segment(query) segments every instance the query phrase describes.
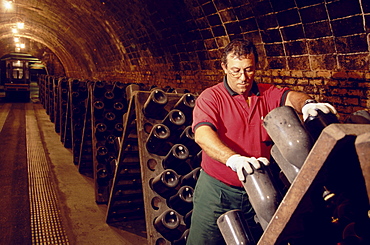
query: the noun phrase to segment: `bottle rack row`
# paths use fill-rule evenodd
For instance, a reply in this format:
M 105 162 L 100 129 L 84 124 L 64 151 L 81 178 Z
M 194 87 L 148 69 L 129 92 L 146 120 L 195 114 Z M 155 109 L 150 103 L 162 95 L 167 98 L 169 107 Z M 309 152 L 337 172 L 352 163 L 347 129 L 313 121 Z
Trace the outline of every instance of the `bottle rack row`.
M 181 244 L 185 241 L 190 223 L 193 190 L 200 170 L 200 147 L 195 144 L 190 126 L 195 96 L 188 93 L 184 94 L 164 93 L 159 88 L 151 91 L 137 91 L 132 97 L 124 122 L 123 144 L 108 206 L 108 213 L 107 218 L 108 222 L 119 220 L 122 216 L 114 209 L 121 204 L 129 205 L 122 201 L 126 195 L 132 195 L 132 193 L 126 193 L 124 184 L 120 184 L 126 173 L 136 174 L 131 171 L 132 159 L 139 159 L 140 163 L 141 181 L 143 196 L 148 244 Z
M 55 131 L 60 134 L 61 141 L 66 148 L 70 148 L 73 154 L 73 163 L 77 166 L 80 173 L 93 178 L 95 186 L 95 199 L 98 204 L 107 204 L 106 223 L 111 224 L 145 219 L 148 244 L 184 244 L 190 223 L 193 190 L 199 174 L 201 153 L 199 146 L 194 141 L 194 136 L 191 129 L 192 111 L 197 97 L 188 91 L 165 90 L 159 88 L 145 89 L 142 85 L 117 82 L 79 80 L 63 77 L 41 76 L 39 80 L 39 98 L 51 120 L 55 125 Z

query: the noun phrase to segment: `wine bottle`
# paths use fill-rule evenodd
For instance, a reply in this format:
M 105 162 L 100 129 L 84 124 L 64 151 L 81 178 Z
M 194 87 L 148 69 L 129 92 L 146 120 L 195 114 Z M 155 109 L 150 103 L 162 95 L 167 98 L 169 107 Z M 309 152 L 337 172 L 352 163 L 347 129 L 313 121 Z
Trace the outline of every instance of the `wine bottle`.
M 124 96 L 125 95 L 124 90 L 125 92 L 126 85 L 123 83 L 119 81 L 118 81 L 114 83 L 113 91 L 117 98 L 120 98 Z
M 106 83 L 105 81 L 97 81 L 94 83 L 94 87 L 93 92 L 95 97 L 98 98 L 102 97 L 104 95 Z
M 93 103 L 94 111 L 94 116 L 97 117 L 97 118 L 102 116 L 105 106 L 103 101 L 98 100 Z
M 150 185 L 151 189 L 155 191 L 156 193 L 165 198 L 168 198 L 173 195 L 176 194 L 177 190 L 175 188 L 178 186 L 179 182 L 179 178 L 178 174 L 174 171 L 170 169 L 164 171 L 160 174 L 155 177 L 150 183 Z
M 316 110 L 318 114 L 316 115 L 318 116 L 311 116 L 311 115 L 305 120 L 304 125 L 310 135 L 314 141 L 316 141 L 325 127 L 333 123 L 339 123 L 339 122 L 335 114 L 331 113 L 327 113 L 327 114 L 324 113 L 320 110 Z
M 110 172 L 114 174 L 116 170 L 118 162 L 117 161 L 116 157 L 112 156 L 111 155 L 108 159 L 108 161 L 106 161 L 110 164 L 108 164 Z
M 78 90 L 78 91 L 80 95 L 79 97 L 82 99 L 88 98 L 87 97 L 88 90 L 86 84 L 83 84 L 85 85 L 79 87 Z
M 107 149 L 111 152 L 115 152 L 117 153 L 119 149 L 119 145 L 117 139 L 118 138 L 114 135 L 108 135 L 106 138 L 106 145 Z
M 174 241 L 172 244 L 173 245 L 186 245 L 186 243 L 189 233 L 189 229 L 185 230 L 179 239 Z
M 106 105 L 106 106 L 110 108 L 112 106 L 113 102 L 113 101 L 115 97 L 114 93 L 111 91 L 109 90 L 105 92 L 104 95 L 104 102 Z
M 276 210 L 282 198 L 279 192 L 276 190 L 266 166 L 261 163 L 261 167 L 259 169 L 255 169 L 251 164 L 251 166 L 254 170 L 252 174 L 248 174 L 244 172 L 246 178 L 245 182 L 242 182 L 243 186 L 247 193 L 252 206 L 256 213 L 259 222 L 263 230 L 266 229 Z
M 123 129 L 124 128 L 122 123 L 116 123 L 114 127 L 113 134 L 114 135 L 118 137 L 122 137 Z
M 252 234 L 247 224 L 243 214 L 240 210 L 236 209 L 227 212 L 221 215 L 217 220 L 217 224 L 225 240 L 226 244 L 238 244 L 251 245 L 255 244 Z
M 74 125 L 73 123 L 73 131 L 75 135 L 79 134 L 83 135 L 82 134 L 83 125 L 79 123 L 75 123 Z
M 100 168 L 102 169 L 97 170 L 96 177 L 97 184 L 100 186 L 108 186 L 110 180 L 108 171 L 104 168 Z
M 80 93 L 76 91 L 72 92 L 72 95 L 73 99 L 78 99 L 80 97 Z
M 188 186 L 182 186 L 175 195 L 171 196 L 168 200 L 168 206 L 173 209 L 177 211 L 178 213 L 182 215 L 186 215 L 193 207 L 193 193 L 194 191 L 192 187 Z
M 195 95 L 194 95 L 190 93 L 187 93 L 183 95 L 174 106 L 173 108 L 181 111 L 186 115 L 187 123 L 191 121 L 192 119 L 192 112 L 195 106 L 195 102 L 196 98 Z
M 174 144 L 171 149 L 162 161 L 162 165 L 164 169 L 174 169 L 178 174 L 182 174 L 187 173 L 191 170 L 189 165 L 185 162 L 188 158 L 189 156 L 189 152 L 185 145 L 179 144 Z
M 278 148 L 281 154 L 289 163 L 294 165 L 299 169 L 301 168 L 309 153 L 313 145 L 312 140 L 308 133 L 304 127 L 297 113 L 293 107 L 287 106 L 281 106 L 274 109 L 267 114 L 263 121 L 263 125 L 267 132 Z
M 192 168 L 194 169 L 201 166 L 202 156 L 202 150 L 200 150 L 197 154 L 192 157 L 190 162 L 189 162 Z
M 75 117 L 81 115 L 82 111 L 80 106 L 78 105 L 74 106 L 72 108 L 72 115 L 74 119 Z
M 65 101 L 67 100 L 68 92 L 68 90 L 64 88 L 61 90 L 61 99 Z
M 172 241 L 177 239 L 181 237 L 181 231 L 177 230 L 180 224 L 181 219 L 179 214 L 174 210 L 170 209 L 166 210 L 162 214 L 155 218 L 153 223 L 154 227 L 157 231 L 158 232 L 168 240 Z
M 146 145 L 148 152 L 155 154 L 159 153 L 161 148 L 165 144 L 166 140 L 170 137 L 170 131 L 168 127 L 162 124 L 156 124 L 152 128 L 147 140 Z
M 107 128 L 106 124 L 102 123 L 98 123 L 97 125 L 96 123 L 95 130 L 95 135 L 96 139 L 100 141 L 105 139 L 106 134 L 107 130 Z
M 72 84 L 71 82 L 72 88 L 73 90 L 77 90 L 80 84 L 80 80 L 76 79 L 73 79 Z
M 187 126 L 183 131 L 180 136 L 178 142 L 184 145 L 188 148 L 190 154 L 194 156 L 195 155 L 201 150 L 200 146 L 195 142 L 194 134 L 191 126 Z
M 118 117 L 122 117 L 123 113 L 124 115 L 125 106 L 122 102 L 118 101 L 114 103 L 113 106 L 114 112 L 117 116 Z
M 116 120 L 116 116 L 114 112 L 109 111 L 105 113 L 104 116 L 104 120 L 109 128 L 110 125 L 111 127 L 112 125 L 115 121 Z
M 199 167 L 195 169 L 194 169 L 190 172 L 188 174 L 184 175 L 180 178 L 181 185 L 184 186 L 190 186 L 194 188 L 195 188 L 196 183 L 199 177 L 200 172 L 201 168 Z
M 154 89 L 150 94 L 143 106 L 143 112 L 146 117 L 153 118 L 160 118 L 163 114 L 164 107 L 167 103 L 168 102 L 168 98 L 164 91 L 160 89 Z
M 284 158 L 279 150 L 275 144 L 274 144 L 271 149 L 271 156 L 272 156 L 279 167 L 290 184 L 291 183 L 292 183 L 300 170 L 299 168 L 289 162 Z
M 97 153 L 96 157 L 99 163 L 105 164 L 106 162 L 106 160 L 108 156 L 108 149 L 104 146 L 99 146 L 97 149 Z
M 179 129 L 182 125 L 183 126 L 186 120 L 184 113 L 182 111 L 175 109 L 169 112 L 163 120 L 162 123 L 168 127 L 172 133 Z

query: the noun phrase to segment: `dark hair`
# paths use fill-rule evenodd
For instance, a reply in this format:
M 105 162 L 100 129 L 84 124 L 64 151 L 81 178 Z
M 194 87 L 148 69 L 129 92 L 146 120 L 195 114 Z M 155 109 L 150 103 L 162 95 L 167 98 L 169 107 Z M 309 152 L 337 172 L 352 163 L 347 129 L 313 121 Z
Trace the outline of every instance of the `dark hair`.
M 226 66 L 227 64 L 227 55 L 231 53 L 233 54 L 237 57 L 245 56 L 253 53 L 255 58 L 255 62 L 257 63 L 258 59 L 258 55 L 256 49 L 254 45 L 251 41 L 243 39 L 234 39 L 225 47 L 221 58 L 221 62 L 223 62 Z

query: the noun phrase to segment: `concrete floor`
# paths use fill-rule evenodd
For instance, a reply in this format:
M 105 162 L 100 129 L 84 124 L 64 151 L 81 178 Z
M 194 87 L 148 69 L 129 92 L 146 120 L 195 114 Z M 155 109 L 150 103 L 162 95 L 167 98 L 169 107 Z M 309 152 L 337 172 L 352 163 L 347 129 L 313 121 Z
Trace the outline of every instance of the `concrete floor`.
M 95 204 L 95 196 L 94 183 L 92 179 L 80 174 L 77 168 L 73 163 L 71 150 L 64 147 L 60 139 L 60 135 L 55 132 L 55 126 L 49 119 L 49 117 L 38 100 L 38 88 L 34 85 L 31 92 L 31 100 L 25 108 L 33 108 L 33 113 L 37 122 L 42 143 L 49 163 L 51 168 L 51 175 L 57 194 L 61 211 L 61 219 L 70 243 L 78 245 L 82 244 L 97 245 L 135 244 L 136 245 L 147 244 L 145 231 L 140 227 L 134 227 L 136 223 L 126 224 L 126 230 L 116 228 L 108 225 L 105 221 L 107 206 Z M 5 96 L 0 90 L 0 97 Z
M 94 184 L 92 179 L 84 176 L 79 173 L 76 166 L 73 164 L 71 151 L 63 146 L 60 140 L 60 136 L 55 132 L 53 123 L 51 123 L 41 104 L 34 104 L 35 111 L 41 135 L 42 135 L 44 144 L 49 154 L 50 159 L 55 177 L 56 182 L 59 192 L 60 202 L 65 220 L 67 224 L 66 228 L 71 244 L 94 244 L 98 245 L 103 244 L 146 244 L 145 234 L 138 235 L 109 226 L 105 221 L 105 217 L 107 205 L 96 205 L 95 198 Z

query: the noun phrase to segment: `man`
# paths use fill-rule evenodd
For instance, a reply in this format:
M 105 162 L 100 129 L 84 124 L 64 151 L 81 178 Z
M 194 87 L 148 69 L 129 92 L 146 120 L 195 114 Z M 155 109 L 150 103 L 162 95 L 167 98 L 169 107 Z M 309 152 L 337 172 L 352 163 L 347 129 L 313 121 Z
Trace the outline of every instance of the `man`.
M 305 119 L 310 115 L 317 116 L 317 108 L 326 113 L 336 113 L 334 107 L 326 103 L 317 103 L 305 93 L 292 91 L 287 88 L 277 88 L 273 85 L 257 84 L 254 81 L 257 59 L 257 53 L 253 44 L 247 40 L 237 39 L 231 42 L 225 47 L 221 62 L 222 68 L 225 73 L 223 82 L 204 90 L 197 99 L 193 114 L 193 130 L 195 134 L 195 140 L 203 150 L 202 157 L 202 170 L 195 189 L 193 200 L 194 205 L 189 236 L 187 240 L 187 245 L 226 244 L 217 226 L 218 217 L 229 210 L 238 209 L 242 210 L 248 223 L 253 227 L 253 219 L 254 213 L 242 184 L 245 179 L 243 169 L 249 174 L 253 172 L 251 165 L 258 169 L 262 163 L 268 166 L 271 146 L 267 144 L 269 137 L 262 125 L 263 119 L 271 110 L 282 105 L 292 106 L 296 110 L 303 113 Z M 258 231 L 252 227 L 252 230 Z

